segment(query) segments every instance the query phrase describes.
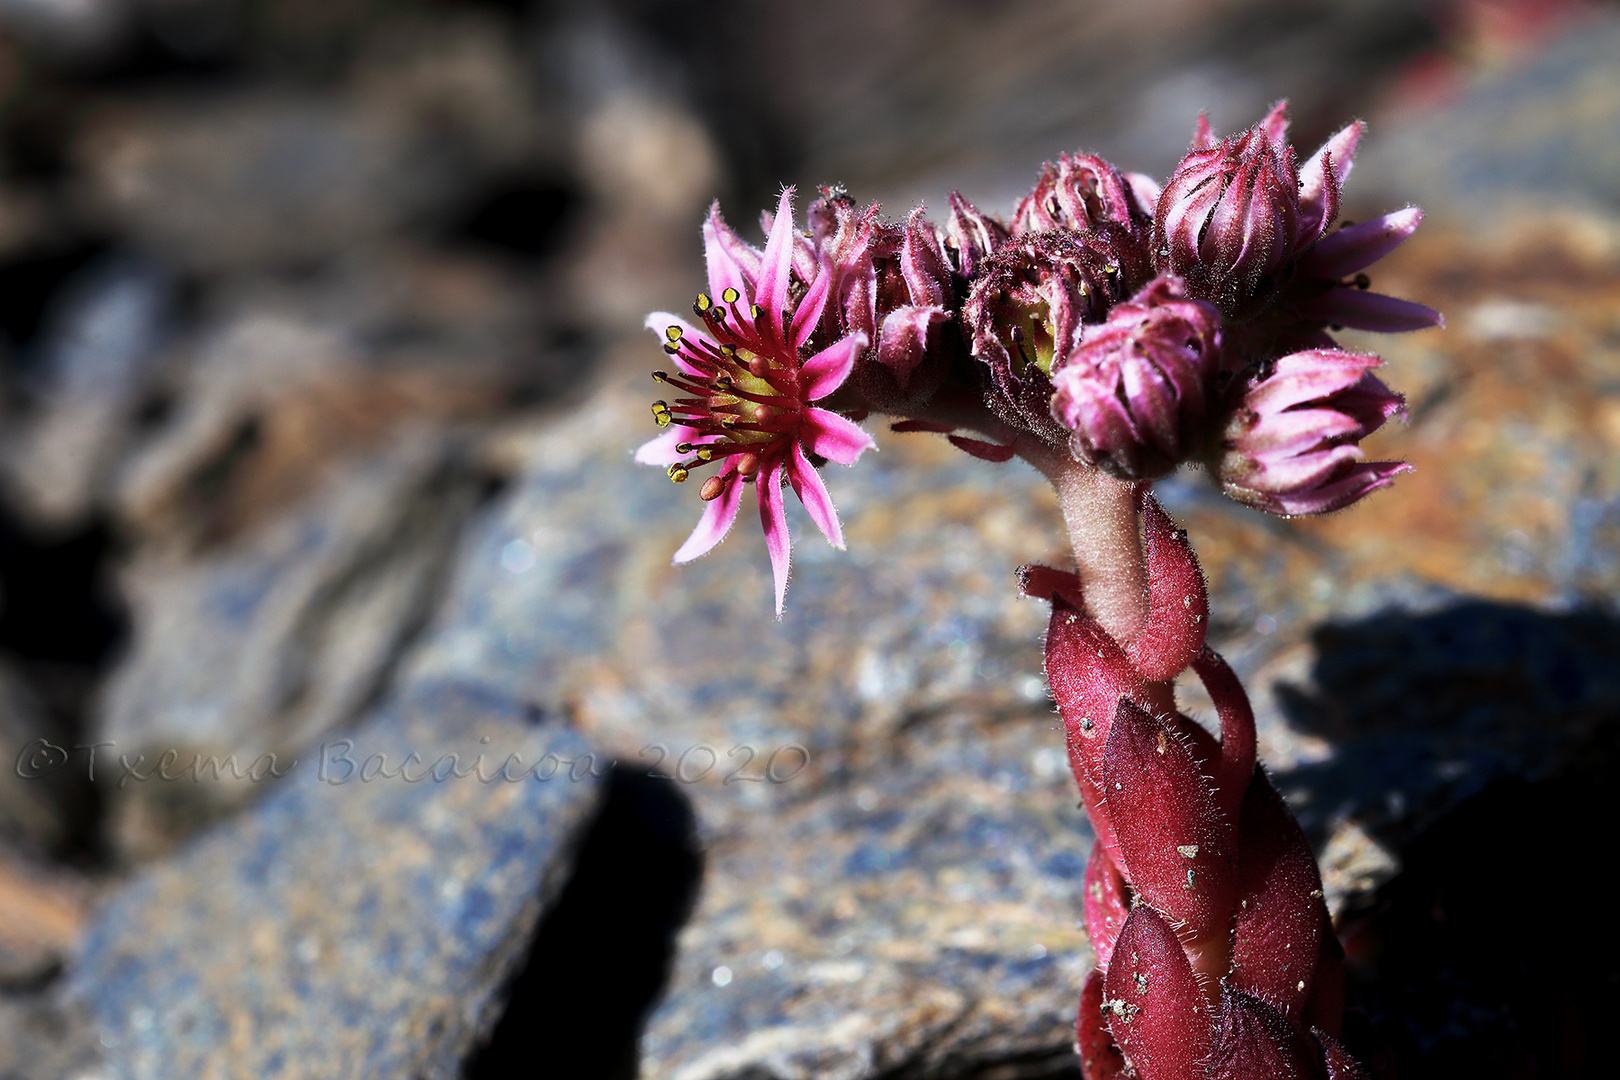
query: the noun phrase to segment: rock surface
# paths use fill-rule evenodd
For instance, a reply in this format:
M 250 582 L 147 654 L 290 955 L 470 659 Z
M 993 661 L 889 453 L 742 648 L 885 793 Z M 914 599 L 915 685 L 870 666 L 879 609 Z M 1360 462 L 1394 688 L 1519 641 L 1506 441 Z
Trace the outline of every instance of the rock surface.
M 345 738 L 275 767 L 291 771 L 252 811 L 213 831 L 174 859 L 155 865 L 113 899 L 90 930 L 65 990 L 71 1007 L 85 1011 L 106 1054 L 106 1076 L 287 1077 L 302 1076 L 455 1077 L 462 1061 L 498 1018 L 505 982 L 524 954 L 540 913 L 566 880 L 571 850 L 601 797 L 595 777 L 538 779 L 526 771 L 552 753 L 573 762 L 586 751 L 580 738 L 551 726 L 534 727 L 520 705 L 476 686 L 421 686 Z M 383 766 L 389 776 L 367 767 L 377 754 L 387 756 Z
M 879 434 L 881 452 L 827 474 L 850 545 L 832 553 L 801 517 L 787 617 L 771 618 L 767 561 L 749 514 L 717 552 L 677 570 L 668 559 L 700 512 L 696 494 L 629 460 L 647 425 L 654 343 L 631 334 L 647 309 L 676 306 L 701 283 L 697 216 L 716 189 L 737 225 L 782 182 L 842 180 L 897 212 L 959 184 L 988 207 L 1008 207 L 1041 159 L 1081 143 L 1138 168 L 1163 169 L 1205 105 L 1219 127 L 1241 125 L 1286 91 L 1305 144 L 1356 112 L 1376 121 L 1349 192 L 1355 217 L 1414 200 L 1433 211 L 1418 240 L 1380 267 L 1379 288 L 1439 306 L 1451 330 L 1354 344 L 1382 351 L 1413 416 L 1376 443 L 1419 469 L 1351 513 L 1280 523 L 1235 507 L 1194 474 L 1160 486 L 1212 578 L 1212 636 L 1255 693 L 1264 756 L 1321 849 L 1332 907 L 1370 940 L 1451 940 L 1506 971 L 1499 930 L 1436 931 L 1450 884 L 1410 873 L 1430 832 L 1526 777 L 1554 790 L 1576 762 L 1612 773 L 1614 596 L 1620 584 L 1619 244 L 1601 139 L 1612 96 L 1604 25 L 1450 84 L 1454 107 L 1415 101 L 1413 58 L 1458 72 L 1474 44 L 1400 4 L 1152 3 L 1128 17 L 1049 3 L 884 6 L 882 33 L 848 36 L 844 19 L 742 0 L 701 21 L 660 4 L 415 7 L 262 3 L 249 21 L 208 23 L 214 4 L 123 4 L 100 60 L 0 42 L 0 402 L 1 442 L 0 750 L 104 738 L 182 774 L 195 753 L 304 760 L 284 781 L 127 779 L 112 760 L 96 788 L 69 771 L 1 787 L 2 926 L 56 927 L 46 950 L 0 952 L 0 1076 L 503 1075 L 541 1040 L 560 1073 L 621 1076 L 659 1077 L 1070 1077 L 1074 998 L 1090 952 L 1077 925 L 1087 834 L 1039 676 L 1041 606 L 1014 597 L 1014 567 L 1062 558 L 1052 496 L 1030 470 L 972 462 L 931 437 Z M 587 761 L 579 782 L 320 782 L 318 745 L 346 737 L 364 755 L 432 744 L 498 759 L 506 744 Z M 1416 1000 L 1464 966 L 1388 968 L 1351 950 L 1374 1001 Z M 147 267 L 142 320 L 108 315 L 133 294 L 91 288 L 103 266 Z M 1462 1014 L 1532 1017 L 1472 989 L 1422 1021 L 1426 1039 Z M 94 891 L 56 859 L 87 867 L 113 897 L 82 941 L 77 904 Z M 1457 879 L 1486 894 L 1519 864 L 1478 852 Z M 96 627 L 77 599 L 115 565 L 119 593 Z M 1536 824 L 1582 841 L 1557 799 Z M 1542 983 L 1604 993 L 1539 960 Z M 1561 203 L 1559 221 L 1524 213 L 1525 193 Z M 1434 1074 L 1409 1046 L 1408 1074 Z

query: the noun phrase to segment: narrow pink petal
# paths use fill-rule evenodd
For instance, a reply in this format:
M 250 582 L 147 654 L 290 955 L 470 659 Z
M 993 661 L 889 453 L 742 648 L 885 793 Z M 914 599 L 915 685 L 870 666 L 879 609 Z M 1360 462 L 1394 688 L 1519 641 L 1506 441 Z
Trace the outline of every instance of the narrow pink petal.
M 787 468 L 789 481 L 813 521 L 834 548 L 843 550 L 845 546 L 840 523 L 832 500 L 818 471 L 806 458 L 800 445 L 795 442 Z
M 1322 239 L 1301 262 L 1300 271 L 1307 276 L 1334 279 L 1362 270 L 1386 256 L 1409 237 L 1419 225 L 1423 216 L 1422 211 L 1414 206 L 1366 222 L 1341 228 Z
M 1351 171 L 1355 150 L 1365 126 L 1357 120 L 1327 140 L 1300 169 L 1300 204 L 1302 216 L 1306 221 L 1318 221 L 1323 228 L 1331 223 L 1331 217 L 1324 212 L 1330 199 L 1340 192 Z
M 876 357 L 893 375 L 902 392 L 906 391 L 912 373 L 926 356 L 928 335 L 932 326 L 949 318 L 949 313 L 944 307 L 907 305 L 895 309 L 884 317 Z
M 1263 507 L 1271 512 L 1289 516 L 1299 516 L 1331 512 L 1348 506 L 1375 490 L 1391 485 L 1395 476 L 1413 471 L 1413 466 L 1404 462 L 1361 462 L 1339 479 L 1314 490 L 1276 496 L 1273 505 Z
M 634 461 L 639 464 L 666 467 L 684 459 L 685 455 L 680 454 L 675 448 L 679 443 L 697 441 L 696 429 L 674 424 L 667 430 L 643 444 L 635 451 Z
M 802 282 L 811 282 L 816 274 L 818 266 L 817 250 L 811 239 L 802 232 L 795 230 L 792 260 L 792 269 Z
M 1162 192 L 1162 187 L 1150 176 L 1140 173 L 1124 173 L 1123 177 L 1131 194 L 1144 216 L 1151 217 Z
M 1218 142 L 1213 135 L 1209 122 L 1207 112 L 1201 111 L 1196 124 L 1194 136 L 1190 148 L 1192 150 L 1201 150 L 1213 148 Z
M 707 553 L 725 537 L 737 517 L 744 485 L 738 480 L 732 480 L 719 497 L 707 503 L 699 522 L 691 534 L 674 555 L 673 562 L 678 565 L 695 559 Z M 732 469 L 728 462 L 727 471 Z
M 1382 332 L 1403 332 L 1444 326 L 1443 316 L 1424 305 L 1350 287 L 1336 286 L 1295 305 L 1295 310 L 1302 316 L 1352 328 Z
M 800 371 L 800 387 L 805 400 L 813 401 L 822 399 L 837 390 L 848 378 L 856 359 L 868 343 L 865 333 L 856 332 L 827 347 L 805 362 Z
M 785 343 L 783 317 L 787 305 L 790 273 L 794 246 L 792 197 L 794 189 L 790 185 L 783 190 L 764 253 L 753 301 L 763 309 L 774 340 Z
M 1344 472 L 1364 458 L 1358 446 L 1347 444 L 1292 455 L 1276 454 L 1257 458 L 1262 468 L 1244 480 L 1245 486 L 1262 493 L 1281 497 L 1311 492 L 1332 483 Z
M 839 464 L 850 465 L 866 450 L 875 448 L 875 441 L 853 421 L 830 411 L 816 408 L 805 409 L 801 430 L 801 440 L 814 454 Z
M 1273 150 L 1280 154 L 1287 150 L 1287 134 L 1289 123 L 1287 115 L 1287 100 L 1283 99 L 1275 104 L 1271 110 L 1256 127 L 1263 133 Z
M 834 275 L 831 266 L 823 261 L 812 278 L 806 278 L 811 282 L 806 294 L 799 302 L 791 324 L 788 345 L 795 354 L 805 343 L 819 323 L 831 291 Z
M 1363 379 L 1367 372 L 1382 364 L 1377 356 L 1334 349 L 1321 349 L 1291 353 L 1277 360 L 1272 374 L 1248 392 L 1244 405 L 1263 416 L 1271 415 L 1308 402 L 1318 401 L 1351 388 Z
M 682 332 L 682 339 L 717 348 L 706 333 L 699 331 L 684 319 L 671 313 L 659 311 L 650 313 L 645 320 L 645 326 L 657 335 L 661 343 L 669 343 L 667 331 L 670 327 L 678 327 Z M 681 371 L 685 374 L 706 380 L 713 373 L 701 371 L 678 353 L 667 353 Z
M 779 459 L 760 472 L 757 482 L 759 489 L 758 496 L 761 520 L 772 565 L 775 583 L 776 615 L 783 615 L 790 560 L 790 542 L 782 493 L 783 464 Z
M 702 227 L 711 299 L 717 304 L 722 304 L 722 296 L 727 288 L 734 288 L 745 298 L 752 293 L 749 277 L 738 258 L 739 253 L 749 250 L 747 246 L 724 221 L 717 200 L 711 207 L 709 216 Z
M 1359 439 L 1369 433 L 1356 418 L 1333 408 L 1304 408 L 1289 410 L 1269 416 L 1243 437 L 1242 445 L 1245 450 L 1263 458 L 1287 456 L 1302 453 L 1324 443 L 1349 437 Z

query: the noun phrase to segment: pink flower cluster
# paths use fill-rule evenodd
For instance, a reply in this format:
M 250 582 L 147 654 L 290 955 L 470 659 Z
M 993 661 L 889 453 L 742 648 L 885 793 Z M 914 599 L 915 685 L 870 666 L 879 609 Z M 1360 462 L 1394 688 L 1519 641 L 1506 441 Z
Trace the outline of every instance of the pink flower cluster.
M 1256 767 L 1254 719 L 1246 697 L 1231 669 L 1203 643 L 1207 601 L 1202 577 L 1188 543 L 1144 489 L 1138 495 L 1145 532 L 1151 613 L 1148 631 L 1122 647 L 1086 611 L 1074 576 L 1042 567 L 1025 570 L 1024 589 L 1054 605 L 1046 643 L 1047 676 L 1064 723 L 1072 768 L 1097 835 L 1085 876 L 1084 916 L 1099 964 L 1084 985 L 1078 1021 L 1078 1043 L 1087 1080 L 1134 1076 L 1144 1080 L 1230 1080 L 1286 1076 L 1309 1080 L 1349 1080 L 1367 1075 L 1338 1042 L 1344 1007 L 1342 953 L 1331 929 L 1315 859 L 1304 835 L 1264 772 Z M 1217 704 L 1220 740 L 1176 710 L 1165 689 L 1170 679 L 1190 665 Z
M 660 312 L 648 319 L 679 371 L 659 374 L 682 395 L 654 405 L 654 417 L 671 431 L 640 448 L 636 459 L 665 467 L 676 482 L 711 464 L 717 469 L 700 487 L 709 507 L 675 561 L 697 558 L 721 540 L 737 517 L 745 485 L 755 486 L 781 607 L 790 564 L 781 487 L 790 484 L 830 543 L 842 546 L 838 516 L 817 469 L 825 460 L 848 464 L 874 444 L 854 423 L 877 411 L 898 418 L 897 429 L 953 432 L 953 443 L 990 460 L 1055 452 L 1129 481 L 1158 480 L 1184 463 L 1203 464 L 1230 497 L 1270 513 L 1295 516 L 1336 510 L 1393 481 L 1405 463 L 1365 460 L 1359 442 L 1404 408 L 1403 400 L 1376 377 L 1377 358 L 1340 349 L 1328 331 L 1340 327 L 1400 332 L 1440 324 L 1440 315 L 1420 305 L 1367 291 L 1366 269 L 1414 232 L 1422 213 L 1410 207 L 1358 225 L 1333 226 L 1363 125 L 1350 124 L 1299 165 L 1280 104 L 1253 129 L 1218 141 L 1201 120 L 1192 148 L 1164 186 L 1088 155 L 1066 155 L 1045 169 L 1008 224 L 982 213 L 956 193 L 943 228 L 914 211 L 903 224 L 882 220 L 875 205 L 863 211 L 840 189 L 827 189 L 808 209 L 806 230 L 795 229 L 790 188 L 766 221 L 765 249 L 746 243 L 713 209 L 703 227 L 710 286 L 693 307 L 697 324 Z

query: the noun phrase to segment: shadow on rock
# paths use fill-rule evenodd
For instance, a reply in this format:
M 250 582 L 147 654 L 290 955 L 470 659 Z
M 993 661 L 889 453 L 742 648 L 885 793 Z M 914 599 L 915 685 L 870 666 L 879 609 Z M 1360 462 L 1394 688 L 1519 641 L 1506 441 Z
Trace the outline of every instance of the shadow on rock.
M 1331 758 L 1277 776 L 1285 791 L 1303 796 L 1301 821 L 1318 840 L 1334 821 L 1351 816 L 1389 843 L 1401 846 L 1439 816 L 1501 779 L 1545 779 L 1576 762 L 1592 740 L 1620 718 L 1620 620 L 1594 610 L 1552 615 L 1520 606 L 1471 600 L 1431 613 L 1386 612 L 1359 621 L 1322 626 L 1312 634 L 1316 655 L 1311 688 L 1279 686 L 1276 694 L 1293 728 L 1325 738 L 1335 748 Z
M 525 965 L 515 977 L 507 1007 L 485 1048 L 467 1064 L 464 1080 L 498 1080 L 531 1073 L 541 1060 L 556 1075 L 603 1077 L 607 1080 L 633 1080 L 638 1071 L 637 1043 L 645 1018 L 667 983 L 677 933 L 690 914 L 703 868 L 691 804 L 667 778 L 650 776 L 632 766 L 614 766 L 601 811 L 583 839 L 569 883 L 541 923 Z
M 1620 947 L 1606 930 L 1571 907 L 1604 895 L 1607 877 L 1600 823 L 1612 820 L 1612 794 L 1620 780 L 1620 620 L 1593 610 L 1551 615 L 1511 605 L 1472 600 L 1430 614 L 1389 613 L 1316 630 L 1313 688 L 1279 688 L 1290 722 L 1335 744 L 1332 758 L 1279 776 L 1285 788 L 1301 793 L 1318 835 L 1334 821 L 1353 817 L 1392 847 L 1402 871 L 1340 919 L 1352 983 L 1399 1076 L 1571 1079 L 1598 1075 L 1598 1047 L 1620 1001 Z
M 1609 879 L 1597 823 L 1612 820 L 1612 793 L 1620 776 L 1610 744 L 1604 764 L 1541 782 L 1501 781 L 1440 820 L 1401 852 L 1406 869 L 1382 889 L 1370 908 L 1345 920 L 1343 932 L 1353 993 L 1361 1000 L 1401 1076 L 1562 1080 L 1609 1075 L 1608 1032 L 1620 1003 L 1620 945 L 1604 925 L 1579 913 L 1581 900 L 1605 896 Z

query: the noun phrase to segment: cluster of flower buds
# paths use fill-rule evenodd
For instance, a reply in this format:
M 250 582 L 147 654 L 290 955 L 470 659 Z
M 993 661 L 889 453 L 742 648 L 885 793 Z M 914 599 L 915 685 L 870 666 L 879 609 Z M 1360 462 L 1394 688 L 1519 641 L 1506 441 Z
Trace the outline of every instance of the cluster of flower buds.
M 1299 166 L 1281 104 L 1251 130 L 1218 140 L 1201 119 L 1192 148 L 1163 187 L 1091 155 L 1065 155 L 1047 166 L 1006 225 L 953 193 L 944 226 L 927 221 L 920 207 L 899 223 L 829 187 L 808 207 L 805 229 L 795 228 L 790 189 L 765 219 L 765 249 L 746 243 L 713 209 L 703 228 L 711 288 L 694 307 L 700 326 L 658 312 L 648 321 L 681 371 L 669 377 L 684 396 L 655 406 L 655 419 L 676 430 L 642 448 L 637 460 L 665 466 L 677 481 L 712 461 L 720 467 L 701 487 L 710 508 L 676 561 L 706 552 L 724 535 L 738 512 L 741 485 L 756 482 L 780 602 L 789 563 L 780 487 L 790 483 L 830 541 L 840 543 L 836 514 L 816 470 L 826 460 L 849 463 L 872 442 L 852 425 L 875 411 L 895 416 L 897 429 L 951 432 L 953 443 L 981 457 L 1068 460 L 1133 482 L 1160 479 L 1185 463 L 1203 464 L 1231 498 L 1273 514 L 1300 515 L 1336 510 L 1393 481 L 1404 463 L 1366 460 L 1359 443 L 1405 406 L 1373 373 L 1376 358 L 1339 349 L 1328 331 L 1343 327 L 1399 332 L 1439 324 L 1440 316 L 1421 305 L 1369 292 L 1366 269 L 1412 234 L 1422 215 L 1411 207 L 1359 225 L 1333 226 L 1363 125 L 1348 125 Z
M 1305 835 L 1256 761 L 1253 713 L 1235 675 L 1203 641 L 1207 601 L 1203 580 L 1188 543 L 1144 489 L 1137 494 L 1145 532 L 1150 614 L 1145 633 L 1122 645 L 1086 612 L 1074 575 L 1033 567 L 1023 574 L 1024 590 L 1053 604 L 1045 651 L 1048 679 L 1065 726 L 1071 764 L 1097 836 L 1085 877 L 1084 918 L 1099 964 L 1085 982 L 1077 1025 L 1078 1045 L 1087 1080 L 1132 1076 L 1145 1080 L 1255 1080 L 1262 1077 L 1341 1080 L 1369 1075 L 1338 1043 L 1344 1008 L 1342 953 L 1331 931 L 1317 867 Z M 1208 689 L 1220 721 L 1220 740 L 1175 709 L 1167 682 L 1189 665 Z

